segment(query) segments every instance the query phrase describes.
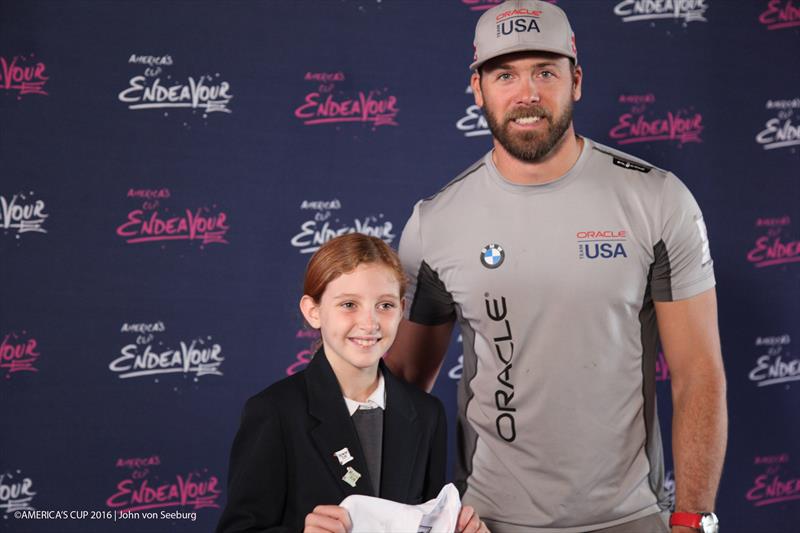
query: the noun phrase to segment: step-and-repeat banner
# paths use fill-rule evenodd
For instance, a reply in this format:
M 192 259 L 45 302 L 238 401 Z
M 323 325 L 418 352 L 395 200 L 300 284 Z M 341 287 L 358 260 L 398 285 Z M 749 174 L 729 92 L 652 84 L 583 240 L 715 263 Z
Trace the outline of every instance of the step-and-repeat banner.
M 395 245 L 415 201 L 431 194 L 491 148 L 488 127 L 467 86 L 475 21 L 495 0 L 123 1 L 0 1 L 0 493 L 0 531 L 188 532 L 212 530 L 224 505 L 228 455 L 245 398 L 306 366 L 315 337 L 303 324 L 297 307 L 305 263 L 320 244 L 337 235 L 358 230 Z M 704 209 L 718 281 L 721 333 L 729 387 L 730 437 L 717 509 L 727 532 L 795 532 L 800 526 L 800 353 L 800 193 L 800 2 L 791 0 L 557 0 L 570 16 L 586 78 L 575 120 L 579 133 L 673 171 L 689 186 Z M 453 419 L 461 349 L 457 332 L 435 389 Z M 671 414 L 669 370 L 662 359 L 657 368 L 659 406 L 667 440 Z M 52 511 L 46 518 L 17 520 L 15 511 Z M 139 518 L 121 519 L 121 511 L 135 511 Z

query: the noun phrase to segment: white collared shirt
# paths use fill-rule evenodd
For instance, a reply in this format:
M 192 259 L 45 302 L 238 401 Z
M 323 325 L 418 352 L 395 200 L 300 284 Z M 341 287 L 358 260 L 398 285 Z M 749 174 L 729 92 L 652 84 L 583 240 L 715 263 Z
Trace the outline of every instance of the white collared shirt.
M 385 386 L 383 374 L 379 371 L 379 378 L 377 387 L 369 397 L 368 397 L 366 402 L 360 402 L 344 397 L 350 416 L 351 416 L 359 409 L 369 409 L 380 408 L 385 410 L 386 399 L 385 394 Z

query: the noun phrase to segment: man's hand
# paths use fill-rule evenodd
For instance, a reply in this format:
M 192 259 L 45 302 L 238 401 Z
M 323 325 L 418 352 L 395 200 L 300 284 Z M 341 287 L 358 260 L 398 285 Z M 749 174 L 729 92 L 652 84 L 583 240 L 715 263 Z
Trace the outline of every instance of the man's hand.
M 471 506 L 462 506 L 458 518 L 456 530 L 459 533 L 489 533 L 489 531 L 485 524 L 481 521 L 478 515 Z
M 313 512 L 308 514 L 305 519 L 305 524 L 304 533 L 347 533 L 351 531 L 352 525 L 348 511 L 342 507 L 334 505 L 319 505 L 314 508 Z

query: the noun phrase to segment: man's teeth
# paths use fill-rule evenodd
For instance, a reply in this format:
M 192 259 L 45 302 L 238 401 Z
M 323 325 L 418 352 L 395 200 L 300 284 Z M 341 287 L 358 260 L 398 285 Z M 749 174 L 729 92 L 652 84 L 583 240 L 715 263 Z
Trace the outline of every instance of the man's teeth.
M 514 119 L 517 124 L 525 125 L 532 124 L 539 121 L 542 118 L 537 116 L 535 117 L 525 117 Z
M 377 343 L 378 339 L 365 339 L 353 338 L 351 340 L 360 346 L 364 347 L 368 347 L 373 345 Z

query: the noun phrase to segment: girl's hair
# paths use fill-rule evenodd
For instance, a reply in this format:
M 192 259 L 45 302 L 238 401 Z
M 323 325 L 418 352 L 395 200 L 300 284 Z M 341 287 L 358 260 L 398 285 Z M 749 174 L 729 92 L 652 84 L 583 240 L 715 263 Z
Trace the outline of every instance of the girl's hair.
M 343 274 L 352 272 L 361 264 L 379 263 L 389 268 L 395 275 L 399 283 L 399 297 L 403 298 L 406 288 L 406 278 L 398 256 L 385 242 L 378 238 L 358 233 L 351 233 L 336 237 L 322 245 L 309 261 L 305 273 L 303 293 L 313 298 L 314 302 L 319 302 L 324 291 L 329 283 Z

